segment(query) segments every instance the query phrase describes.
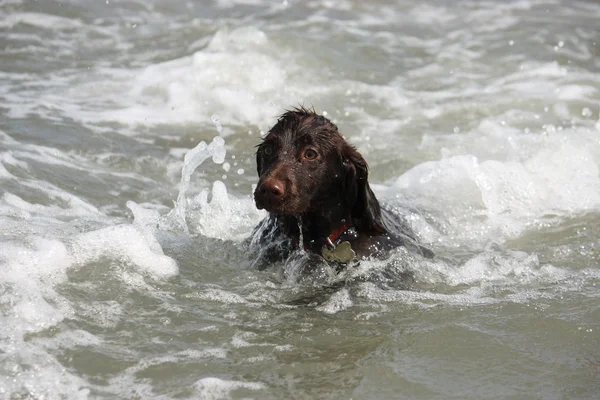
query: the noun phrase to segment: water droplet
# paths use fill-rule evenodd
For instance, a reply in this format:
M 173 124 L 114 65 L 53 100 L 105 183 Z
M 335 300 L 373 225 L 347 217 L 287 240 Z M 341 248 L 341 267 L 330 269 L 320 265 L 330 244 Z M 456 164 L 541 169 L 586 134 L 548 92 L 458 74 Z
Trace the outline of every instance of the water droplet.
M 592 112 L 588 107 L 584 107 L 581 112 L 581 115 L 584 117 L 590 117 L 592 116 Z
M 237 170 L 237 174 L 240 175 L 244 174 L 245 170 L 242 168 L 241 168 Z
M 561 49 L 564 45 L 564 41 L 559 41 L 558 43 L 558 47 L 561 47 Z
M 453 129 L 454 134 L 455 133 L 459 133 L 460 132 L 460 128 L 457 126 L 456 125 Z
M 214 113 L 211 117 L 211 121 L 215 124 L 216 127 L 218 132 L 221 132 L 222 130 L 222 126 L 221 124 L 219 115 L 215 114 Z
M 327 116 L 328 115 L 327 111 L 323 111 L 322 114 L 323 116 Z
M 227 172 L 229 171 L 231 166 L 230 165 L 228 162 L 224 162 L 226 163 L 222 163 L 224 164 L 222 165 L 224 170 Z
M 507 43 L 509 43 L 509 46 L 513 46 L 514 44 L 514 40 L 511 40 Z

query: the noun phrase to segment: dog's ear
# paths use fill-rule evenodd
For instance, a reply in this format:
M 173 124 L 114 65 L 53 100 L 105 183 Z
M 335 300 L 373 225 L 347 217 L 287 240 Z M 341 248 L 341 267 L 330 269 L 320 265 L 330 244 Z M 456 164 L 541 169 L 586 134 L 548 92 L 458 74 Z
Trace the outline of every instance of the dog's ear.
M 353 224 L 358 231 L 374 231 L 378 233 L 385 233 L 386 230 L 383 224 L 379 202 L 372 191 L 368 182 L 368 167 L 366 161 L 355 148 L 346 143 L 341 152 L 342 163 L 345 174 L 343 185 L 348 200 Z

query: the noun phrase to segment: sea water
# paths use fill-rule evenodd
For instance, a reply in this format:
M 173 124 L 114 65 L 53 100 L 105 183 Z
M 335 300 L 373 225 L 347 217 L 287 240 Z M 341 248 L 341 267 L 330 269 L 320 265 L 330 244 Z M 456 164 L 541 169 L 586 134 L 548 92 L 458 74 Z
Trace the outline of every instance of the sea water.
M 43 1 L 9 0 L 0 2 L 0 312 L 0 399 L 160 398 L 356 399 L 598 399 L 600 389 L 600 4 L 585 0 L 444 1 L 204 1 Z M 295 259 L 258 272 L 246 241 L 265 214 L 254 207 L 251 193 L 256 182 L 254 148 L 284 110 L 299 105 L 313 107 L 332 121 L 369 162 L 371 183 L 378 197 L 410 224 L 421 242 L 437 254 L 429 260 L 399 248 L 385 260 L 367 261 L 320 281 L 294 280 Z M 408 289 L 395 282 L 409 272 L 416 282 Z

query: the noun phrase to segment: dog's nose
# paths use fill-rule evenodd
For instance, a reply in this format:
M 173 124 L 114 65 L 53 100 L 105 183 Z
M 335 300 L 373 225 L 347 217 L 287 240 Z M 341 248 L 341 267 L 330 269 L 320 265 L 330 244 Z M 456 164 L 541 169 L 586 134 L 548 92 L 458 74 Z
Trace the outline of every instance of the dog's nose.
M 262 182 L 259 189 L 261 194 L 274 197 L 283 197 L 285 192 L 284 187 L 284 182 L 280 180 L 274 178 L 270 178 Z

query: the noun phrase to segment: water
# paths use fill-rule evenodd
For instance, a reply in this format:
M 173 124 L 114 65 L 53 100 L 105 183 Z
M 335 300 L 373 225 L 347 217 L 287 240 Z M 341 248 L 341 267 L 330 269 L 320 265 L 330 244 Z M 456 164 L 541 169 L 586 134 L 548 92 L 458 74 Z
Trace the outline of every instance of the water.
M 461 2 L 241 1 L 190 2 L 152 1 L 51 1 L 6 0 L 1 2 L 0 143 L 0 399 L 172 398 L 545 399 L 597 399 L 600 392 L 600 24 L 600 5 L 594 1 L 541 0 Z M 373 186 L 380 199 L 403 214 L 423 242 L 438 255 L 431 261 L 399 249 L 387 261 L 366 262 L 320 283 L 293 279 L 294 260 L 264 271 L 254 269 L 244 241 L 264 215 L 254 208 L 251 197 L 255 176 L 254 147 L 284 109 L 299 104 L 313 107 L 333 120 L 370 163 Z M 411 271 L 418 282 L 406 291 L 396 277 Z

